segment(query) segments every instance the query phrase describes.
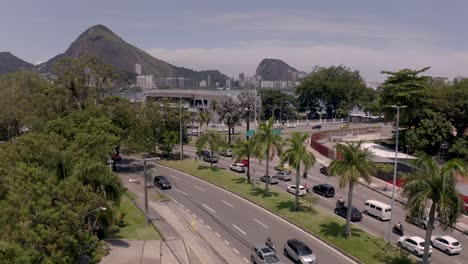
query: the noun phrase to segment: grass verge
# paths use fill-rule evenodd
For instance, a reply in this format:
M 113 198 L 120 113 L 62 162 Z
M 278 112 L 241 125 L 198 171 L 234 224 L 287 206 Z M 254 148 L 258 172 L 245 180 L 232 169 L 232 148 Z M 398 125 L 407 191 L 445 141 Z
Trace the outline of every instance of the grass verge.
M 121 239 L 144 240 L 162 240 L 161 236 L 157 230 L 155 229 L 153 225 L 146 225 L 145 218 L 142 212 L 135 206 L 131 200 L 135 195 L 131 193 L 127 193 L 122 197 L 119 208 L 115 212 L 121 217 L 121 222 L 119 226 L 115 225 L 109 231 L 107 235 L 107 239 Z
M 190 160 L 183 161 L 160 161 L 161 164 L 174 168 L 225 188 L 230 191 L 262 206 L 286 218 L 292 222 L 334 245 L 343 251 L 354 257 L 363 263 L 383 263 L 390 264 L 397 263 L 412 263 L 406 254 L 400 252 L 380 238 L 375 237 L 356 227 L 352 227 L 352 236 L 347 239 L 343 236 L 345 221 L 331 213 L 318 210 L 314 213 L 301 211 L 297 212 L 293 211 L 294 197 L 288 193 L 271 190 L 269 196 L 265 197 L 263 187 L 258 187 L 254 190 L 251 184 L 247 183 L 245 178 L 241 177 L 229 171 L 215 169 L 211 169 L 205 164 Z M 402 261 L 408 259 L 408 262 Z

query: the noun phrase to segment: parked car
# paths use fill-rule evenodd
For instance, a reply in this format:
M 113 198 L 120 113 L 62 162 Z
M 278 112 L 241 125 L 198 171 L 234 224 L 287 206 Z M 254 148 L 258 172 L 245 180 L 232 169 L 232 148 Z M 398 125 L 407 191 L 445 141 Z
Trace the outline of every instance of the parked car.
M 301 185 L 299 185 L 299 196 L 303 196 L 307 194 L 307 191 L 305 187 Z M 292 194 L 296 194 L 296 186 L 294 185 L 289 185 L 287 188 L 287 192 L 291 193 Z
M 428 229 L 427 228 L 428 222 L 428 218 L 425 214 L 422 218 L 408 215 L 406 215 L 405 220 L 405 221 L 413 224 L 418 226 L 424 230 Z
M 351 221 L 355 222 L 357 221 L 361 221 L 363 217 L 362 214 L 357 208 L 353 207 L 352 206 L 351 217 Z M 346 219 L 348 207 L 346 206 L 335 207 L 334 213 Z
M 313 124 L 312 129 L 319 129 L 319 130 L 323 127 L 319 124 L 318 125 L 314 125 Z
M 292 123 L 290 123 L 285 126 L 288 128 L 296 128 L 297 125 Z
M 390 220 L 391 214 L 391 206 L 382 202 L 374 200 L 366 200 L 364 204 L 364 214 L 372 215 L 373 216 L 380 220 Z
M 281 171 L 275 174 L 276 178 L 280 179 L 278 180 L 287 181 L 291 181 L 291 172 L 289 171 Z
M 278 179 L 274 176 L 269 176 L 265 175 L 261 177 L 260 176 L 260 180 L 264 182 L 270 181 L 269 182 L 269 184 L 278 184 Z
M 282 264 L 274 251 L 268 247 L 264 245 L 260 245 L 252 248 L 251 255 L 251 262 L 255 264 L 265 263 L 272 264 Z
M 154 186 L 155 186 L 163 190 L 166 189 L 171 189 L 171 184 L 167 178 L 163 176 L 155 176 L 153 182 L 154 180 Z
M 239 173 L 242 173 L 246 171 L 245 168 L 245 166 L 241 163 L 234 163 L 229 166 L 230 168 L 230 170 L 235 171 Z
M 344 129 L 349 128 L 349 124 L 343 124 L 339 127 L 342 129 Z
M 221 128 L 216 131 L 220 132 L 228 132 L 228 128 Z
M 326 176 L 328 176 L 328 168 L 326 166 L 322 165 L 320 169 L 320 173 Z
M 452 237 L 448 236 L 432 236 L 431 239 L 431 245 L 436 248 L 444 252 L 448 255 L 457 254 L 461 252 L 462 248 L 461 243 L 460 245 L 459 241 Z
M 314 253 L 313 252 L 306 244 L 299 240 L 295 239 L 290 239 L 285 243 L 284 248 L 284 255 L 289 258 L 293 260 L 296 263 L 300 263 L 315 264 L 317 263 L 317 259 Z
M 218 161 L 217 157 L 213 156 L 214 157 L 208 156 L 203 156 L 203 160 L 210 163 L 217 163 Z
M 249 163 L 248 159 L 245 159 L 239 162 L 241 163 L 246 167 L 250 166 L 249 165 Z
M 334 197 L 335 193 L 335 190 L 333 186 L 329 184 L 321 184 L 313 186 L 312 191 L 325 197 Z
M 233 155 L 233 153 L 231 149 L 226 149 L 228 150 L 221 150 L 220 153 L 221 156 L 232 157 Z
M 397 246 L 398 246 L 407 250 L 417 256 L 422 256 L 424 251 L 424 247 L 425 241 L 423 238 L 416 236 L 403 236 L 398 239 Z M 432 246 L 430 246 L 429 253 L 430 254 L 432 254 Z

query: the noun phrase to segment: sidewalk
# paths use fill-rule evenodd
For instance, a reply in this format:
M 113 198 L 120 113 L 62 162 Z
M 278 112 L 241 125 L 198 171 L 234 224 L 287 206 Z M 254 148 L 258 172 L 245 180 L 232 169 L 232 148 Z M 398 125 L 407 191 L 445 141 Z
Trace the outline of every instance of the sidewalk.
M 372 183 L 368 184 L 360 179 L 360 185 L 367 187 L 372 190 L 386 196 L 390 198 L 392 197 L 392 187 L 393 185 L 374 177 Z M 455 229 L 465 234 L 468 234 L 468 216 L 462 215 L 458 220 L 457 225 L 456 223 Z M 308 150 L 314 154 L 318 163 L 328 165 L 333 161 L 316 151 L 308 144 L 307 145 Z M 404 199 L 400 195 L 401 191 L 401 187 L 396 187 L 395 192 L 395 200 L 403 204 L 405 203 Z
M 154 240 L 145 241 L 139 240 L 109 240 L 108 242 L 110 250 L 110 253 L 101 260 L 100 264 L 132 264 L 136 263 L 145 264 L 175 264 L 179 263 L 169 248 L 164 241 Z

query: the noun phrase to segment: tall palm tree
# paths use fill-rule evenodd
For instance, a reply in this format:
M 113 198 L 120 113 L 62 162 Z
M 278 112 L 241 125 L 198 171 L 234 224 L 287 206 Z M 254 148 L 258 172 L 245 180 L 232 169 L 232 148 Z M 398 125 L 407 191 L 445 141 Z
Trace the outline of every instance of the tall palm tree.
M 215 131 L 207 131 L 207 133 L 200 136 L 198 139 L 196 144 L 197 148 L 197 152 L 201 152 L 204 147 L 208 147 L 209 148 L 211 153 L 211 157 L 214 157 L 214 153 L 227 145 L 227 144 L 223 136 L 219 133 Z M 210 166 L 212 169 L 212 164 L 210 161 Z
M 343 160 L 335 160 L 330 164 L 329 171 L 330 171 L 329 175 L 331 176 L 335 175 L 340 177 L 339 184 L 340 188 L 345 188 L 348 184 L 349 188 L 348 193 L 347 217 L 345 231 L 345 237 L 349 237 L 351 234 L 351 227 L 350 227 L 352 207 L 352 202 L 354 185 L 357 184 L 360 178 L 364 179 L 368 183 L 372 181 L 372 176 L 376 170 L 375 164 L 370 159 L 371 152 L 361 149 L 361 142 L 357 143 L 339 144 L 337 147 L 337 151 L 342 154 Z
M 198 122 L 199 120 L 200 130 L 202 126 L 205 125 L 205 131 L 206 133 L 207 129 L 209 123 L 211 119 L 211 116 L 209 112 L 205 111 L 201 111 L 200 113 L 199 111 L 199 117 Z
M 234 145 L 233 148 L 233 156 L 236 161 L 238 161 L 243 160 L 250 156 L 254 154 L 255 142 L 252 140 L 237 140 Z M 250 174 L 248 169 L 246 176 L 247 176 L 247 180 L 250 184 Z
M 287 146 L 287 150 L 283 154 L 281 159 L 282 163 L 287 162 L 292 167 L 296 168 L 296 181 L 295 206 L 295 210 L 299 210 L 299 193 L 300 177 L 300 173 L 301 163 L 304 167 L 304 171 L 307 171 L 315 162 L 315 158 L 313 154 L 307 150 L 306 146 L 306 142 L 309 137 L 308 133 L 293 132 L 291 137 L 286 142 Z
M 436 163 L 430 156 L 426 155 L 416 161 L 415 164 L 418 169 L 415 172 L 404 177 L 403 194 L 407 199 L 406 207 L 412 216 L 423 217 L 426 212 L 426 206 L 429 206 L 429 210 L 428 221 L 425 238 L 425 244 L 423 258 L 423 263 L 427 263 L 429 255 L 429 249 L 436 213 L 443 229 L 450 229 L 454 226 L 463 209 L 463 202 L 458 191 L 455 189 L 456 181 L 456 174 L 466 176 L 466 165 L 461 160 L 453 159 L 441 166 Z
M 279 133 L 277 133 L 272 129 L 274 120 L 275 119 L 271 118 L 264 123 L 260 124 L 257 133 L 254 137 L 255 144 L 258 151 L 262 151 L 265 153 L 266 165 L 266 176 L 269 177 L 269 161 L 273 159 L 276 154 L 281 155 L 282 149 L 282 145 L 283 141 Z M 268 194 L 269 181 L 266 181 L 265 186 L 264 195 Z

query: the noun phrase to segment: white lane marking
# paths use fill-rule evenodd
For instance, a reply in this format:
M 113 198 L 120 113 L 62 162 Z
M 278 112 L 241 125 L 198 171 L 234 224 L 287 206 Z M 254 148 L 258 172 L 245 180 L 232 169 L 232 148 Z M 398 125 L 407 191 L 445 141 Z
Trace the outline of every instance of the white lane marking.
M 197 186 L 194 186 L 194 187 L 203 192 L 207 192 L 205 190 Z
M 212 230 L 212 228 L 208 225 L 205 226 L 210 230 Z
M 187 207 L 186 210 L 189 214 L 190 212 L 190 211 Z
M 182 204 L 178 204 L 183 208 L 184 208 L 186 207 Z
M 230 243 L 228 241 L 224 240 L 224 241 L 229 247 Z
M 221 200 L 222 202 L 228 205 L 229 205 L 229 206 L 234 208 L 234 206 L 226 201 L 225 200 Z
M 325 247 L 334 252 L 351 263 L 357 263 L 340 252 L 324 242 L 319 239 L 315 236 L 308 233 L 297 226 L 289 222 L 261 207 L 248 200 L 228 191 L 221 188 L 209 182 L 203 180 L 184 172 L 179 171 L 175 169 L 159 164 L 157 164 L 164 167 L 170 170 L 186 176 L 190 177 L 195 180 L 209 185 L 235 198 L 239 200 L 247 203 L 256 208 L 260 209 L 265 213 L 275 218 L 279 221 L 284 223 L 292 227 L 298 231 L 309 237 L 313 239 L 318 243 Z
M 237 253 L 237 254 L 241 254 L 240 253 L 237 249 L 233 248 L 233 251 Z
M 460 262 L 455 260 L 456 263 L 461 264 Z
M 204 221 L 201 219 L 199 219 L 200 223 L 204 224 Z
M 215 234 L 219 237 L 221 237 L 219 233 L 215 232 Z
M 177 189 L 177 190 L 186 196 L 187 196 L 189 195 L 185 192 L 179 189 Z
M 198 217 L 194 214 L 191 215 L 195 218 L 196 218 Z
M 233 224 L 234 227 L 238 230 L 245 235 L 247 234 L 241 229 L 237 226 Z
M 249 260 L 247 260 L 244 256 L 243 258 L 246 263 L 250 263 Z
M 173 198 L 171 199 L 177 204 L 179 204 L 179 202 Z
M 266 228 L 270 228 L 269 227 L 258 220 L 254 218 L 253 219 L 254 221 L 263 226 Z
M 174 178 L 176 178 L 174 179 L 180 180 L 180 178 L 173 175 L 170 176 Z
M 216 211 L 204 204 L 202 204 L 203 206 L 214 213 L 216 213 Z

